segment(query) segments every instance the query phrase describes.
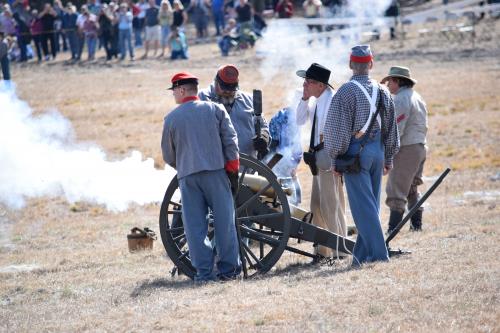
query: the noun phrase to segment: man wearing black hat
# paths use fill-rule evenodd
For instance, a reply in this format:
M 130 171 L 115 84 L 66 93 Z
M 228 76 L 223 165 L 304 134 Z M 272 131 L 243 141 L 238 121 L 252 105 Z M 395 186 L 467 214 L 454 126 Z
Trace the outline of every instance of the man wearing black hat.
M 333 173 L 331 166 L 331 160 L 323 146 L 323 132 L 326 117 L 334 92 L 329 83 L 330 70 L 314 62 L 307 70 L 300 70 L 296 72 L 297 76 L 304 78 L 302 99 L 297 108 L 297 125 L 304 125 L 309 118 L 312 124 L 309 152 L 304 153 L 304 161 L 310 166 L 313 173 L 313 180 L 310 207 L 313 217 L 313 223 L 318 226 L 341 236 L 347 236 L 345 218 L 345 212 L 346 206 L 341 177 Z M 315 249 L 315 254 L 325 257 L 337 258 L 346 255 L 318 245 Z
M 234 207 L 228 175 L 238 175 L 239 160 L 237 136 L 227 112 L 218 104 L 199 100 L 197 96 L 198 90 L 198 79 L 191 74 L 183 72 L 173 76 L 171 89 L 178 106 L 165 117 L 161 146 L 164 161 L 177 170 L 182 202 L 182 216 L 192 264 L 196 270 L 195 281 L 209 281 L 217 278 L 228 279 L 236 277 L 240 272 L 239 248 L 234 221 Z M 206 216 L 209 208 L 213 211 L 215 236 L 217 240 L 215 245 L 218 259 L 217 266 L 218 273 L 213 272 L 214 262 L 214 252 L 210 243 L 206 241 L 208 224 Z
M 359 45 L 352 48 L 349 65 L 353 73 L 351 80 L 340 87 L 332 100 L 325 122 L 325 146 L 333 161 L 336 172 L 343 172 L 351 212 L 357 228 L 358 234 L 353 252 L 353 267 L 369 262 L 389 260 L 379 215 L 380 207 L 380 198 L 382 175 L 388 173 L 393 164 L 393 157 L 399 148 L 399 139 L 394 110 L 394 104 L 389 92 L 369 77 L 369 73 L 373 66 L 373 57 L 369 45 Z M 337 168 L 342 160 L 335 160 L 345 154 L 359 158 L 347 158 L 357 167 L 347 170 Z
M 268 125 L 264 118 L 260 116 L 255 116 L 253 105 L 253 97 L 247 93 L 239 90 L 239 70 L 233 65 L 225 65 L 220 67 L 213 82 L 207 89 L 200 91 L 198 95 L 201 100 L 211 101 L 222 104 L 228 112 L 238 136 L 239 151 L 257 158 L 258 155 L 263 156 L 268 150 L 268 146 L 270 142 L 270 137 Z M 260 127 L 260 136 L 256 131 L 256 127 Z

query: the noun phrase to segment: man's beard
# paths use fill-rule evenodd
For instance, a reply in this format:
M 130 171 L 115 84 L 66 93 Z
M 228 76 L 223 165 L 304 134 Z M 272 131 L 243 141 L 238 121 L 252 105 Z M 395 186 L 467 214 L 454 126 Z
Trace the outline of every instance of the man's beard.
M 234 96 L 229 97 L 217 95 L 217 99 L 219 103 L 223 104 L 227 111 L 229 112 L 234 104 L 235 98 Z

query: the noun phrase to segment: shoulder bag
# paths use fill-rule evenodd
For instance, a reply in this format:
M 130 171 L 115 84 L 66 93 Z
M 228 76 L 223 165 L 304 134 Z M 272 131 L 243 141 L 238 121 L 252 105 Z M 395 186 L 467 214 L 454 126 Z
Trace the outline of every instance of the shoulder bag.
M 348 173 L 355 174 L 360 172 L 361 168 L 360 155 L 364 147 L 369 136 L 369 134 L 378 115 L 381 108 L 383 108 L 382 97 L 379 88 L 378 95 L 378 105 L 375 113 L 370 122 L 369 126 L 367 130 L 363 135 L 363 139 L 361 142 L 359 152 L 353 155 L 351 154 L 346 154 L 338 155 L 335 161 L 335 171 L 342 173 Z M 382 118 L 380 123 L 383 123 Z

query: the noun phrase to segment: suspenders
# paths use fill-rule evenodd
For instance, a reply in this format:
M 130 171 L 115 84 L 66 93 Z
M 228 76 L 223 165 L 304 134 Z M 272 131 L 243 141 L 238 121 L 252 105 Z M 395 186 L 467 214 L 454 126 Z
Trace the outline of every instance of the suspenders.
M 362 128 L 356 135 L 357 138 L 362 136 L 366 131 L 367 130 L 370 123 L 372 117 L 375 113 L 377 109 L 377 97 L 379 88 L 377 82 L 372 80 L 372 95 L 370 96 L 367 91 L 359 82 L 355 80 L 353 80 L 349 81 L 357 85 L 365 95 L 367 98 L 369 102 L 370 106 L 370 113 L 368 118 L 366 122 Z M 377 115 L 377 121 L 379 125 L 380 128 L 381 126 L 381 120 L 380 115 Z

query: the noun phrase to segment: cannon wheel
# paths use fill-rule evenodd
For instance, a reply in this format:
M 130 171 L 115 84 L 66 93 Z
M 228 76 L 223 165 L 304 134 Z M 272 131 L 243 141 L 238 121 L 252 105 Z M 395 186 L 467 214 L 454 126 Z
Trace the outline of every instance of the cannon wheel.
M 239 190 L 235 197 L 236 219 L 235 223 L 239 240 L 243 274 L 245 278 L 269 271 L 277 262 L 286 248 L 289 237 L 291 220 L 290 210 L 286 195 L 273 172 L 263 163 L 249 156 L 241 154 L 240 158 L 241 172 L 239 178 Z M 159 219 L 160 233 L 166 252 L 180 272 L 193 279 L 195 274 L 195 270 L 191 263 L 188 247 L 183 227 L 180 194 L 177 177 L 174 177 L 167 189 L 161 207 Z M 238 199 L 244 186 L 243 179 L 247 173 L 253 173 L 265 178 L 269 184 L 263 189 L 251 197 L 244 200 Z M 262 206 L 262 195 L 269 187 L 275 191 L 276 196 L 272 203 L 271 214 L 263 214 L 253 215 L 251 211 L 252 204 L 257 202 Z M 271 218 L 283 221 L 280 230 L 269 229 L 264 221 Z M 208 218 L 209 227 L 208 238 L 213 239 L 213 231 L 211 227 L 211 218 L 209 213 Z M 265 205 L 271 205 L 271 203 L 265 203 Z

